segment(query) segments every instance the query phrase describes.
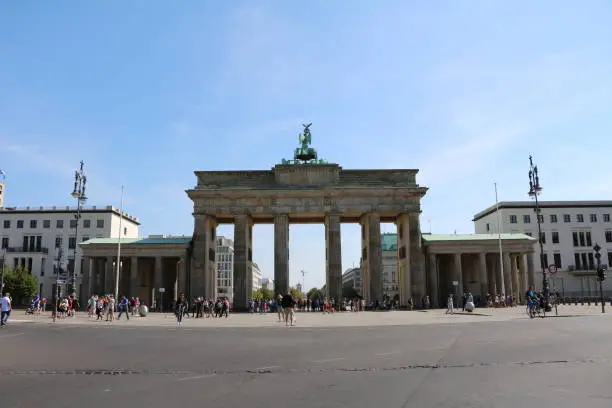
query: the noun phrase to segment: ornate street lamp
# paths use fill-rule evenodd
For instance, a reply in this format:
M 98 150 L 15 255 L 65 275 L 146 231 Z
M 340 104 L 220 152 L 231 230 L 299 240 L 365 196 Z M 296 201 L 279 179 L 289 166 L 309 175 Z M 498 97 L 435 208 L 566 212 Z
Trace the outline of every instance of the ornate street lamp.
M 529 159 L 530 166 L 529 173 L 529 190 L 528 195 L 535 199 L 535 206 L 534 211 L 536 214 L 538 230 L 538 240 L 540 251 L 540 262 L 542 273 L 542 291 L 545 303 L 545 311 L 552 311 L 549 301 L 550 294 L 548 277 L 546 270 L 544 251 L 541 228 L 541 210 L 539 206 L 538 196 L 541 192 L 542 188 L 539 180 L 538 167 L 534 165 L 532 156 L 530 154 Z
M 84 171 L 84 162 L 80 161 L 80 170 L 75 171 L 75 178 L 73 191 L 71 194 L 77 201 L 77 210 L 75 216 L 76 223 L 75 224 L 75 243 L 73 255 L 74 260 L 72 270 L 72 288 L 73 296 L 76 297 L 77 279 L 76 271 L 78 240 L 78 233 L 79 223 L 81 216 L 81 206 L 86 202 L 87 198 L 85 193 L 87 180 Z

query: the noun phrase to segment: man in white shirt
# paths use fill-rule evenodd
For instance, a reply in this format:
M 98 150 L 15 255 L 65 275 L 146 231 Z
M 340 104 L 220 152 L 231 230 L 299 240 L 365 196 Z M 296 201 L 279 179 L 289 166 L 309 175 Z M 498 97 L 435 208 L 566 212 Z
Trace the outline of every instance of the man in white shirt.
M 6 323 L 10 315 L 11 309 L 11 303 L 10 294 L 6 292 L 5 296 L 0 299 L 0 312 L 1 310 L 0 319 L 0 326 L 2 326 L 6 325 Z

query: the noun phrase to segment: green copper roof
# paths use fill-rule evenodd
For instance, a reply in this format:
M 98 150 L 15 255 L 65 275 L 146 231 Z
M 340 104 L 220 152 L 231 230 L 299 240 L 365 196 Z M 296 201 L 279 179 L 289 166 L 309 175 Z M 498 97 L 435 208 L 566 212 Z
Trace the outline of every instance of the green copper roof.
M 381 247 L 382 251 L 396 251 L 397 249 L 397 234 L 393 233 L 383 233 L 385 234 L 381 234 Z
M 498 240 L 500 237 L 498 234 L 423 234 L 422 239 L 426 242 L 460 241 L 477 241 Z M 514 233 L 505 233 L 500 236 L 502 240 L 536 240 L 534 238 L 524 234 Z
M 190 237 L 152 237 L 148 238 L 121 238 L 121 244 L 149 245 L 178 244 L 189 244 L 193 238 Z M 111 244 L 116 245 L 120 242 L 118 238 L 94 238 L 80 244 L 80 245 L 101 244 Z

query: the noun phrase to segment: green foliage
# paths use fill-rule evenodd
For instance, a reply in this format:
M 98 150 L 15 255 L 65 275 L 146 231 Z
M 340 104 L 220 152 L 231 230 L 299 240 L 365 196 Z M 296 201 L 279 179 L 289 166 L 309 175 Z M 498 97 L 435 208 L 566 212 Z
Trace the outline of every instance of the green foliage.
M 274 297 L 274 292 L 264 287 L 261 288 L 253 291 L 252 294 L 252 298 L 255 299 L 270 299 Z
M 26 270 L 21 268 L 5 268 L 4 279 L 4 286 L 3 293 L 9 292 L 15 304 L 25 304 L 29 303 L 29 299 L 37 293 L 38 289 L 38 280 Z
M 294 287 L 290 287 L 289 291 L 292 296 L 297 299 L 303 299 L 305 296 L 302 292 L 297 290 L 298 289 Z
M 315 299 L 325 299 L 321 290 L 317 288 L 311 288 L 307 293 L 307 297 L 314 300 Z
M 342 296 L 347 299 L 354 299 L 358 297 L 359 296 L 356 290 L 352 287 L 348 286 L 344 286 L 342 290 Z

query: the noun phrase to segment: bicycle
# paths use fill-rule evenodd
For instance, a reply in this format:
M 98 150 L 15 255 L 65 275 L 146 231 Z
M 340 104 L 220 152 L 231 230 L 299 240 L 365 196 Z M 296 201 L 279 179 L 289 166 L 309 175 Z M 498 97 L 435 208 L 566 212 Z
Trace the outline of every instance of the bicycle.
M 527 305 L 526 311 L 528 316 L 533 319 L 537 316 L 540 317 L 541 313 L 539 302 L 539 301 L 528 300 Z

